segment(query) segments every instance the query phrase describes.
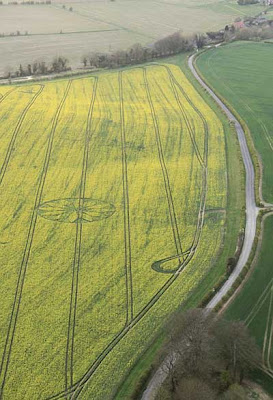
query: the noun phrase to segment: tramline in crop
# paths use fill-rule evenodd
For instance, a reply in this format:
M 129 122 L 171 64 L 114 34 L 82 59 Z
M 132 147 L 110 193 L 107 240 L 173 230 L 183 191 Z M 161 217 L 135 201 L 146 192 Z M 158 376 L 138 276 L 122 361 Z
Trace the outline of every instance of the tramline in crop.
M 16 397 L 38 399 L 69 398 L 107 398 L 147 343 L 166 318 L 196 287 L 212 266 L 222 241 L 226 202 L 225 149 L 222 124 L 176 66 L 154 65 L 72 80 L 46 83 L 37 90 L 37 84 L 17 87 L 1 98 L 0 118 L 13 120 L 13 130 L 5 140 L 5 150 L 0 160 L 5 165 L 5 178 L 2 183 L 0 226 L 1 270 L 3 316 L 0 320 L 1 381 L 1 398 L 7 399 Z M 28 90 L 32 97 L 13 110 L 14 101 L 20 90 Z M 106 388 L 99 383 L 106 375 L 114 381 Z

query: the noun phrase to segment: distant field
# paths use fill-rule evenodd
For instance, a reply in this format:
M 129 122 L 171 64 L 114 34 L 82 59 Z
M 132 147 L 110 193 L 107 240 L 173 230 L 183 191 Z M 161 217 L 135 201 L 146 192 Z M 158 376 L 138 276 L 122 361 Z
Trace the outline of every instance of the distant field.
M 1 283 L 0 346 L 2 362 L 0 380 L 5 399 L 45 399 L 59 392 L 60 398 L 73 391 L 73 398 L 104 400 L 109 398 L 133 363 L 157 333 L 166 317 L 194 292 L 215 264 L 222 244 L 225 227 L 227 198 L 226 156 L 224 132 L 221 122 L 177 67 L 163 64 L 131 69 L 122 72 L 104 73 L 80 79 L 0 88 L 0 158 L 1 162 L 0 179 L 1 191 L 0 206 L 0 279 Z
M 273 202 L 273 133 L 272 110 L 273 76 L 273 48 L 272 44 L 259 43 L 243 43 L 241 42 L 214 49 L 201 55 L 197 60 L 197 64 L 201 71 L 213 87 L 232 105 L 245 121 L 250 129 L 253 137 L 256 148 L 261 157 L 263 165 L 263 195 L 266 202 Z
M 65 2 L 54 2 L 49 6 L 37 5 L 32 6 L 22 5 L 13 6 L 5 5 L 0 7 L 0 34 L 4 33 L 8 35 L 20 31 L 21 37 L 0 37 L 0 74 L 4 73 L 7 69 L 18 68 L 19 64 L 29 64 L 38 58 L 48 61 L 57 55 L 63 55 L 69 58 L 73 67 L 80 67 L 81 55 L 94 51 L 109 52 L 119 49 L 125 49 L 137 42 L 145 45 L 149 45 L 156 40 L 181 29 L 186 34 L 194 32 L 202 32 L 216 30 L 233 21 L 237 16 L 252 15 L 259 13 L 264 8 L 260 5 L 239 6 L 235 0 L 208 0 L 192 1 L 188 0 L 166 1 L 142 0 L 118 0 L 114 1 L 98 0 Z M 27 31 L 29 35 L 28 37 L 21 36 Z M 68 11 L 71 6 L 74 11 Z M 67 9 L 62 9 L 64 4 Z
M 237 320 L 242 319 L 248 325 L 251 332 L 255 337 L 262 350 L 264 368 L 267 372 L 268 382 L 265 387 L 273 394 L 273 372 L 272 368 L 273 360 L 272 342 L 273 332 L 273 271 L 272 267 L 273 253 L 272 243 L 273 231 L 273 216 L 266 217 L 264 229 L 264 236 L 262 245 L 257 264 L 253 272 L 241 291 L 227 310 L 226 315 L 228 318 Z M 264 383 L 266 379 L 260 375 L 259 380 Z
M 8 34 L 12 32 L 16 33 L 18 31 L 23 35 L 26 31 L 30 34 L 39 34 L 60 33 L 60 31 L 66 32 L 96 30 L 101 30 L 112 29 L 109 25 L 105 23 L 97 21 L 90 21 L 72 13 L 67 13 L 60 9 L 56 9 L 47 5 L 25 6 L 2 6 L 0 9 L 1 20 L 0 33 Z

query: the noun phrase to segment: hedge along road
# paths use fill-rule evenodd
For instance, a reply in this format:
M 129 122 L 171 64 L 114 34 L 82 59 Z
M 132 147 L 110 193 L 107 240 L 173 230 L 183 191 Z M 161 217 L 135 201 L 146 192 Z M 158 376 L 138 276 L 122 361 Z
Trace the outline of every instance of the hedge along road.
M 237 134 L 246 174 L 245 175 L 246 182 L 245 191 L 246 218 L 245 233 L 243 247 L 237 264 L 234 270 L 225 283 L 206 306 L 207 309 L 213 309 L 229 291 L 247 262 L 253 245 L 256 231 L 256 222 L 259 209 L 256 205 L 255 196 L 255 174 L 253 165 L 248 148 L 244 131 L 238 120 L 228 108 L 213 91 L 203 80 L 199 75 L 194 65 L 194 61 L 195 55 L 191 55 L 188 60 L 188 65 L 193 75 L 201 85 L 211 96 L 224 112 L 230 122 L 234 124 Z M 167 377 L 167 371 L 161 366 L 154 374 L 142 396 L 142 400 L 150 400 L 154 399 L 159 388 Z

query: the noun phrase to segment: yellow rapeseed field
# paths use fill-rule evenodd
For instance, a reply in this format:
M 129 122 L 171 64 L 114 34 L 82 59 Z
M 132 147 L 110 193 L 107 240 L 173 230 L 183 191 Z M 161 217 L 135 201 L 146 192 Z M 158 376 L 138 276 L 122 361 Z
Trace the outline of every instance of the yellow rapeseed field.
M 110 399 L 133 363 L 155 336 L 167 316 L 186 300 L 213 266 L 223 239 L 227 190 L 225 140 L 221 122 L 188 81 L 179 68 L 172 65 L 153 65 L 75 79 L 0 88 L 0 280 L 1 284 L 0 343 L 0 397 L 6 400 L 21 399 L 55 399 L 59 398 Z

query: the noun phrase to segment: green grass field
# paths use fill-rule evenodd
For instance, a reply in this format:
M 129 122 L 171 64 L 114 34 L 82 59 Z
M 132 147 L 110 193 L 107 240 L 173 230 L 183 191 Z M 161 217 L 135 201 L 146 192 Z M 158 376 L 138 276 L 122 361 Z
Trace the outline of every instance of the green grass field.
M 254 377 L 261 383 L 273 394 L 273 372 L 272 368 L 273 360 L 272 344 L 273 330 L 273 272 L 272 268 L 273 252 L 272 246 L 273 228 L 273 216 L 268 216 L 265 220 L 264 225 L 263 240 L 257 263 L 253 271 L 247 281 L 238 295 L 228 308 L 225 314 L 229 319 L 242 320 L 246 323 L 262 350 L 263 360 L 263 367 L 267 374 L 256 373 Z
M 0 158 L 1 212 L 0 216 L 1 312 L 0 327 L 1 373 L 0 378 L 2 399 L 24 398 L 29 399 L 62 398 L 103 399 L 111 398 L 134 363 L 156 336 L 166 317 L 184 302 L 189 301 L 209 274 L 213 273 L 212 286 L 222 272 L 225 264 L 219 270 L 216 261 L 221 251 L 226 225 L 227 199 L 226 144 L 223 124 L 178 67 L 170 64 L 153 65 L 75 79 L 0 88 Z
M 273 178 L 272 174 L 273 160 L 273 133 L 272 108 L 273 72 L 270 66 L 273 61 L 272 45 L 263 43 L 236 43 L 203 53 L 197 60 L 197 65 L 212 87 L 225 98 L 247 123 L 262 161 L 263 167 L 263 196 L 266 202 L 272 202 L 273 196 Z M 266 373 L 256 372 L 253 377 L 263 385 L 273 395 L 273 375 L 271 365 L 273 361 L 272 346 L 273 327 L 272 304 L 272 281 L 273 277 L 272 266 L 273 255 L 272 250 L 273 219 L 271 215 L 265 219 L 262 245 L 257 264 L 242 290 L 229 307 L 226 313 L 228 318 L 244 320 L 249 327 L 251 332 L 256 338 L 258 343 L 262 350 L 263 358 L 263 367 Z
M 199 69 L 213 87 L 227 100 L 246 122 L 251 132 L 256 149 L 260 155 L 263 166 L 263 196 L 266 202 L 273 202 L 273 133 L 272 110 L 273 74 L 272 64 L 273 62 L 273 48 L 271 44 L 261 43 L 239 42 L 215 49 L 206 52 L 197 59 L 197 64 Z

